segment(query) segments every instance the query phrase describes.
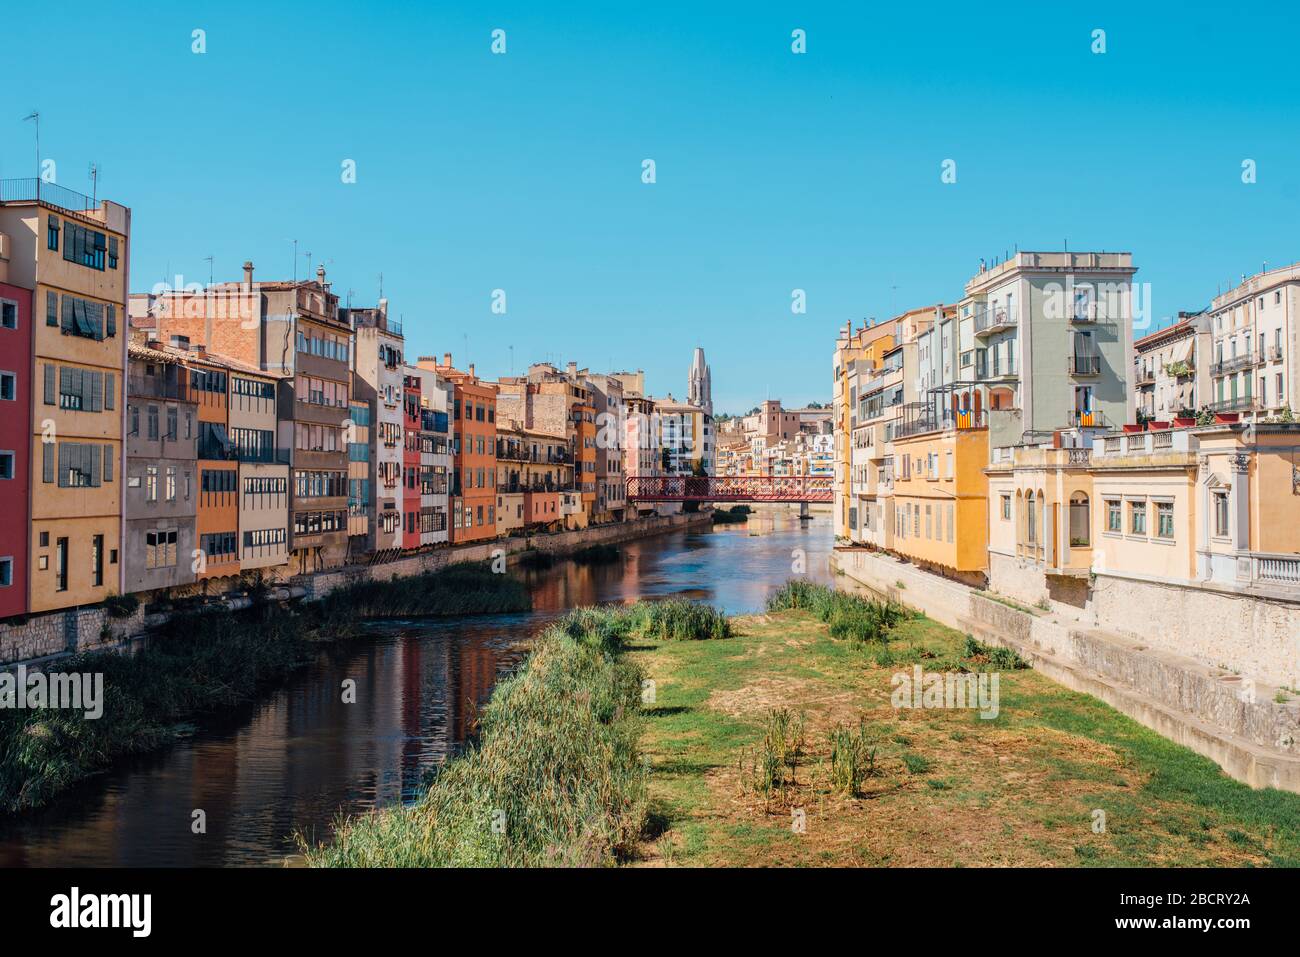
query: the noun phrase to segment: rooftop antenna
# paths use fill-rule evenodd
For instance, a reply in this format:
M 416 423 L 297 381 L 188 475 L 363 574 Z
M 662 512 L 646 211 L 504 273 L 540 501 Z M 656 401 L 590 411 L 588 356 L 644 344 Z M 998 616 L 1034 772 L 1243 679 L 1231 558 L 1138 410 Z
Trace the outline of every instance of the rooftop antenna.
M 34 109 L 29 115 L 23 118 L 24 122 L 29 120 L 34 121 L 35 131 L 36 167 L 35 166 L 36 186 L 36 197 L 39 202 L 40 196 L 40 185 L 41 181 L 40 160 L 40 155 L 39 112 Z
M 307 251 L 303 254 L 307 261 L 307 268 L 306 273 L 307 279 L 306 281 L 310 282 L 312 273 L 311 268 L 313 255 L 311 251 Z
M 297 264 L 298 255 L 297 251 L 298 243 L 298 239 L 285 240 L 293 243 L 293 281 L 296 285 L 297 279 Z
M 383 274 L 381 271 L 378 275 L 379 297 L 382 301 L 384 295 L 383 292 Z
M 203 258 L 209 265 L 209 288 L 214 284 L 214 258 L 213 254 Z
M 92 184 L 92 202 L 94 206 L 98 207 L 97 198 L 97 183 L 99 172 L 98 164 L 91 160 L 89 167 L 88 175 Z
M 510 358 L 510 373 L 513 378 L 514 374 L 514 346 L 510 344 L 509 348 Z

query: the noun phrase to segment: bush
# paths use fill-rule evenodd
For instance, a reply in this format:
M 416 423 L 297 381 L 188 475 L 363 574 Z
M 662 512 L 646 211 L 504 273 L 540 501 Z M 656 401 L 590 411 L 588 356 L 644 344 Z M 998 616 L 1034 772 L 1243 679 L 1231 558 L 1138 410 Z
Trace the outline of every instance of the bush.
M 1012 670 L 1029 669 L 1029 664 L 1012 649 L 1004 647 L 984 644 L 968 634 L 965 639 L 964 656 L 969 663 L 976 665 L 986 665 L 989 667 L 979 670 Z
M 139 599 L 135 594 L 129 593 L 124 595 L 111 595 L 105 599 L 104 605 L 109 616 L 116 619 L 128 618 L 135 613 L 139 606 Z
M 856 643 L 886 641 L 891 628 L 908 616 L 906 609 L 897 603 L 876 601 L 847 592 L 843 592 L 803 579 L 795 579 L 789 581 L 768 599 L 767 611 L 794 609 L 808 610 L 829 626 L 830 635 L 837 639 L 846 639 Z

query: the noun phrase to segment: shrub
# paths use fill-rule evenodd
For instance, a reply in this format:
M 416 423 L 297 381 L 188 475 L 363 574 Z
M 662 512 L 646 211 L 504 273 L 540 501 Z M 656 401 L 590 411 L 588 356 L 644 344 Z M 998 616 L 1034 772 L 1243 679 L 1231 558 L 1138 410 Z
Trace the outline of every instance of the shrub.
M 968 634 L 965 639 L 964 656 L 970 663 L 989 666 L 987 670 L 1007 671 L 1012 670 L 1029 669 L 1029 664 L 1012 649 L 1004 647 L 984 644 Z
M 768 599 L 767 610 L 806 609 L 828 625 L 831 637 L 859 643 L 885 641 L 891 628 L 906 617 L 908 613 L 904 607 L 894 602 L 883 602 L 864 598 L 855 594 L 840 591 L 802 579 L 795 579 L 788 582 Z
M 110 595 L 104 600 L 104 605 L 109 617 L 117 619 L 127 618 L 134 614 L 139 606 L 139 599 L 135 594 L 129 593 L 122 595 Z

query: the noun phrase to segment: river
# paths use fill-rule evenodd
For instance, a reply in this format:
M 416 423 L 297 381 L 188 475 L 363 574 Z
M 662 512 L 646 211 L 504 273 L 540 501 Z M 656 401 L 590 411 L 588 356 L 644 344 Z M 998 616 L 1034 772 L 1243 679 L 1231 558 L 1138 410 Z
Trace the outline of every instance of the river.
M 261 701 L 157 753 L 133 758 L 65 793 L 51 806 L 0 823 L 0 866 L 228 866 L 279 865 L 292 852 L 295 831 L 326 838 L 336 817 L 415 798 L 428 773 L 465 745 L 479 707 L 526 652 L 527 640 L 566 609 L 583 605 L 676 595 L 711 603 L 732 614 L 761 610 L 768 593 L 802 568 L 809 577 L 827 582 L 832 533 L 829 514 L 821 513 L 802 525 L 791 512 L 757 511 L 746 524 L 669 533 L 623 544 L 618 563 L 586 568 L 565 560 L 544 571 L 511 571 L 526 580 L 535 603 L 532 613 L 435 621 L 389 621 L 373 624 L 373 636 L 329 651 Z M 347 678 L 356 682 L 356 703 L 343 704 L 342 685 Z M 204 833 L 195 833 L 196 811 L 203 811 Z

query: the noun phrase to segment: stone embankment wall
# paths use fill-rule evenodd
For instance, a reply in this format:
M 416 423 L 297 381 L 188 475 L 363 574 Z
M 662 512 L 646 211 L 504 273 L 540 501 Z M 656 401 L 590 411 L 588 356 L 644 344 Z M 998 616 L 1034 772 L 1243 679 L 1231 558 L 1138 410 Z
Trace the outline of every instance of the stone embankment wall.
M 1205 663 L 1139 636 L 1083 625 L 1045 610 L 1015 605 L 880 553 L 863 550 L 837 550 L 832 560 L 838 571 L 871 590 L 906 604 L 951 627 L 977 636 L 980 640 L 1012 648 L 1046 676 L 1070 688 L 1092 694 L 1153 730 L 1214 760 L 1230 775 L 1255 787 L 1271 786 L 1300 792 L 1300 698 L 1254 675 L 1241 674 Z M 1160 629 L 1161 621 L 1144 613 L 1130 617 L 1130 627 Z
M 1076 622 L 1080 627 L 1110 630 L 1136 638 L 1143 643 L 1196 659 L 1206 666 L 1233 671 L 1300 692 L 1300 604 L 1293 599 L 1211 585 L 1192 586 L 1098 573 L 1093 582 L 1045 577 L 1041 569 L 1010 556 L 990 554 L 989 589 L 1027 605 L 1044 605 L 1058 618 Z
M 454 562 L 489 561 L 501 552 L 508 558 L 531 548 L 560 555 L 594 544 L 613 544 L 712 522 L 708 512 L 649 517 L 626 523 L 596 526 L 558 533 L 511 537 L 463 546 L 443 548 L 381 564 L 344 566 L 338 569 L 293 578 L 287 585 L 307 600 L 319 597 L 339 586 L 360 580 L 385 580 L 436 570 Z M 145 616 L 142 604 L 131 617 L 113 619 L 102 606 L 91 606 L 32 616 L 22 625 L 0 625 L 0 667 L 68 654 L 119 646 L 166 620 L 162 615 Z

